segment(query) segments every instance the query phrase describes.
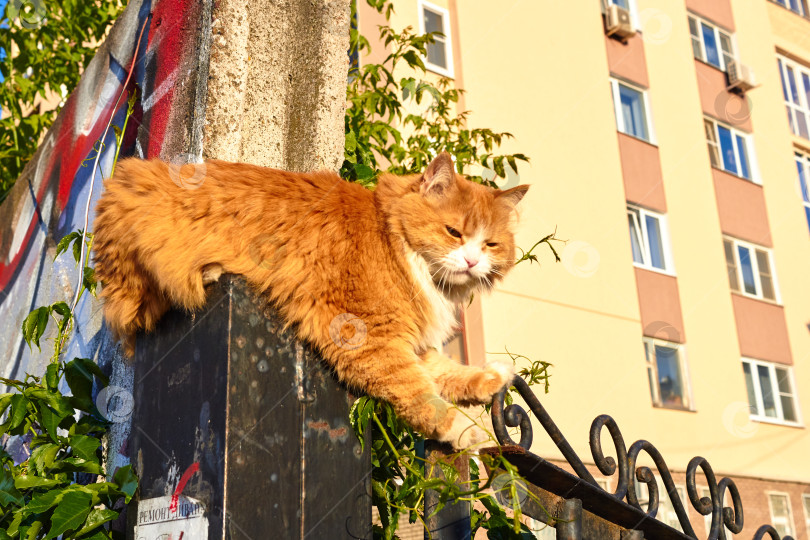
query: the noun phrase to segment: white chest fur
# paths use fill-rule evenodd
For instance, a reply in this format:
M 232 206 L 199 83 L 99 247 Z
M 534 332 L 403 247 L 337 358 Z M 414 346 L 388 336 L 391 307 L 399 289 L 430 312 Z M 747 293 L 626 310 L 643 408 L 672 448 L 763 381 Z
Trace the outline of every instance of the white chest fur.
M 432 280 L 427 262 L 417 253 L 408 250 L 406 255 L 415 284 L 412 296 L 413 302 L 425 302 L 429 305 L 428 324 L 426 328 L 422 328 L 421 336 L 418 336 L 417 353 L 431 347 L 438 348 L 450 337 L 457 322 L 456 315 L 456 305 L 445 297 Z

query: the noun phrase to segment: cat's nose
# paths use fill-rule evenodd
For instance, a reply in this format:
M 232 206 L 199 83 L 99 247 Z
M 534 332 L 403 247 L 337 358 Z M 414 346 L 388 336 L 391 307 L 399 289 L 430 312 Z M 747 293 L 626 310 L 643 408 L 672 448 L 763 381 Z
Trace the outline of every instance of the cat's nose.
M 478 259 L 473 259 L 466 257 L 464 257 L 465 261 L 467 264 L 468 268 L 471 268 L 477 265 L 479 261 Z

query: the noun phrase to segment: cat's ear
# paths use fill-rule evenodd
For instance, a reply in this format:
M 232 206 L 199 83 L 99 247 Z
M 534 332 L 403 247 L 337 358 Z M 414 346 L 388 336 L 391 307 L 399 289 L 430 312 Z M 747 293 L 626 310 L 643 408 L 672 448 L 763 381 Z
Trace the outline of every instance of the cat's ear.
M 432 195 L 436 195 L 441 196 L 455 181 L 455 171 L 451 156 L 446 152 L 442 152 L 435 158 L 430 163 L 422 176 L 420 183 L 420 192 L 423 196 Z
M 529 189 L 529 185 L 520 185 L 504 191 L 499 191 L 495 198 L 506 201 L 514 208 L 522 199 Z

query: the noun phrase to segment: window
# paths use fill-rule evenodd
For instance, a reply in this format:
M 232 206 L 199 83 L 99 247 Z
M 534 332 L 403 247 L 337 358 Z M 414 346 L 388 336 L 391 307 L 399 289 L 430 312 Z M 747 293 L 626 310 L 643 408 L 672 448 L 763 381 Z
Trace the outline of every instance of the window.
M 628 11 L 630 14 L 631 21 L 634 28 L 640 29 L 639 23 L 637 15 L 637 11 L 636 0 L 608 0 L 608 4 L 616 5 Z
M 773 268 L 772 255 L 768 249 L 727 237 L 724 240 L 724 249 L 731 290 L 753 297 L 778 302 L 778 298 Z
M 798 64 L 784 57 L 778 56 L 777 59 L 789 122 L 793 133 L 806 139 L 810 139 L 810 133 L 808 129 L 810 125 L 810 68 Z
M 649 118 L 649 106 L 646 92 L 614 79 L 611 79 L 611 85 L 618 131 L 649 142 L 653 142 Z
M 445 9 L 426 2 L 420 2 L 420 30 L 422 34 L 434 33 L 434 43 L 428 44 L 427 49 L 426 68 L 448 77 L 453 77 L 453 68 L 449 11 Z
M 688 376 L 683 358 L 683 345 L 646 337 L 643 340 L 652 401 L 655 406 L 680 409 L 689 408 Z
M 802 497 L 803 506 L 805 518 L 805 524 L 808 536 L 810 537 L 810 495 L 804 494 Z
M 756 178 L 755 172 L 755 164 L 753 152 L 753 147 L 750 135 L 722 124 L 710 118 L 704 118 L 704 127 L 712 166 L 752 181 Z
M 799 181 L 799 187 L 801 195 L 803 201 L 804 209 L 809 229 L 810 227 L 810 156 L 796 153 L 795 156 Z
M 798 424 L 798 412 L 791 368 L 783 365 L 749 359 L 743 359 L 743 370 L 745 378 L 747 394 L 751 412 L 751 419 Z
M 807 13 L 807 9 L 806 0 L 771 0 L 776 3 L 796 13 L 803 16 Z
M 731 37 L 729 33 L 691 14 L 688 17 L 694 57 L 719 69 L 725 71 L 729 63 L 735 59 Z
M 651 212 L 642 208 L 628 205 L 627 212 L 633 260 L 636 265 L 645 268 L 670 272 L 672 267 L 668 250 L 668 234 L 665 216 Z
M 733 540 L 733 534 L 729 531 L 727 527 L 723 526 L 720 533 L 718 540 Z M 705 528 L 707 539 L 711 529 L 712 517 L 711 513 L 704 517 Z M 711 500 L 711 493 L 709 487 L 700 487 L 701 497 L 705 497 Z M 721 523 L 722 521 L 722 514 L 721 516 Z
M 786 493 L 768 493 L 771 516 L 771 522 L 774 527 L 782 538 L 788 535 L 792 536 L 795 534 L 791 512 L 789 497 Z

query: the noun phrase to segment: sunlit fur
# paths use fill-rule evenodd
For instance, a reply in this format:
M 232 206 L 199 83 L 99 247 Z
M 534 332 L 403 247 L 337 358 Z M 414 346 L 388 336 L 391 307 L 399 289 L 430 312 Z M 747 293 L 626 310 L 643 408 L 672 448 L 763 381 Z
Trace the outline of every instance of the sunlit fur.
M 163 161 L 122 160 L 97 206 L 94 243 L 96 275 L 103 284 L 104 313 L 108 326 L 123 343 L 125 354 L 133 355 L 136 332 L 149 331 L 172 305 L 194 311 L 205 305 L 204 273 L 208 282 L 223 272 L 243 275 L 253 287 L 276 305 L 287 323 L 316 348 L 346 384 L 390 402 L 402 417 L 424 434 L 465 448 L 481 436 L 450 402 L 486 402 L 511 378 L 511 366 L 497 364 L 482 368 L 462 367 L 432 349 L 448 338 L 455 323 L 455 306 L 475 292 L 488 290 L 514 265 L 515 251 L 511 225 L 515 206 L 526 191 L 525 185 L 504 192 L 476 184 L 455 173 L 450 157 L 441 153 L 420 176 L 382 175 L 374 192 L 325 172 L 300 174 L 243 164 L 212 161 L 173 170 Z M 368 335 L 351 336 L 357 326 L 345 325 L 337 330 L 352 346 L 335 339 L 335 316 L 350 313 L 362 320 Z M 188 177 L 196 171 L 202 180 L 191 190 L 178 181 L 179 172 Z M 450 234 L 448 226 L 461 234 L 461 239 Z

